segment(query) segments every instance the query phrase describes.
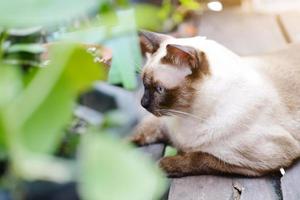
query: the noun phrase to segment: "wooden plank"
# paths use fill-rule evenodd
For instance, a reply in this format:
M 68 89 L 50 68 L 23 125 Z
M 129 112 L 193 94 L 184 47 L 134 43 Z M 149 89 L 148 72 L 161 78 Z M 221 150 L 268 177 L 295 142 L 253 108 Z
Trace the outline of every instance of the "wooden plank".
M 268 177 L 264 177 L 266 178 L 237 178 L 233 179 L 233 186 L 239 195 L 239 198 L 236 199 L 245 200 L 276 200 L 280 199 L 280 195 L 276 190 L 276 186 L 277 186 L 276 182 L 279 182 L 279 177 L 277 181 L 275 179 Z
M 228 6 L 237 6 L 241 5 L 242 1 L 241 3 L 241 0 L 220 0 L 220 1 L 223 5 L 223 6 L 227 7 Z
M 169 200 L 228 200 L 232 199 L 233 194 L 232 183 L 232 179 L 230 178 L 211 176 L 192 176 L 188 177 L 172 179 L 169 195 Z
M 300 2 L 297 0 L 250 0 L 247 1 L 251 4 L 252 4 L 252 9 L 253 9 L 259 12 L 277 13 L 284 12 L 288 11 L 288 12 L 292 11 L 296 11 L 300 9 Z
M 300 12 L 289 12 L 287 13 L 280 14 L 279 19 L 282 24 L 282 25 L 288 36 L 289 41 L 294 43 L 296 42 L 300 42 Z
M 200 23 L 199 30 L 200 35 L 206 36 L 210 39 L 213 39 L 227 47 L 233 51 L 241 55 L 248 55 L 262 53 L 275 50 L 280 49 L 286 45 L 286 41 L 282 34 L 277 22 L 275 16 L 263 14 L 242 12 L 240 9 L 232 9 L 228 10 L 225 10 L 221 12 L 213 12 L 211 11 L 205 12 L 201 19 Z
M 287 170 L 285 174 L 281 179 L 281 185 L 283 200 L 299 200 L 300 198 L 300 187 L 299 189 L 300 183 L 300 162 L 298 162 L 289 169 Z
M 162 157 L 164 153 L 165 145 L 163 144 L 152 144 L 150 145 L 144 146 L 139 148 L 139 150 L 143 151 L 144 152 L 148 155 L 154 160 L 158 160 Z

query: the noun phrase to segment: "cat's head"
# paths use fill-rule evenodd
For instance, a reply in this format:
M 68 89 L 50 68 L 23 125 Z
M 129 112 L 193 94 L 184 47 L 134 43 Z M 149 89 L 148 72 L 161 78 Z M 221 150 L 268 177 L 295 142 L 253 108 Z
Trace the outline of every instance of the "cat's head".
M 142 78 L 144 86 L 144 94 L 141 101 L 142 106 L 150 112 L 157 116 L 168 115 L 170 110 L 174 110 L 184 112 L 189 112 L 189 110 L 195 97 L 195 85 L 199 83 L 204 78 L 210 74 L 208 61 L 204 52 L 199 50 L 193 43 L 193 38 L 183 39 L 177 39 L 170 36 L 146 31 L 140 31 L 140 42 L 142 51 L 146 56 L 147 60 L 142 72 Z

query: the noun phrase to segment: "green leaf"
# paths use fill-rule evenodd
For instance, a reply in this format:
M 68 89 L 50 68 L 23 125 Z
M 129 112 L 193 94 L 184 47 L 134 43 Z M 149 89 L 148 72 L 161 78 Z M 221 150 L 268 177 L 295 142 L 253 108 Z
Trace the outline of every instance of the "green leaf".
M 37 154 L 31 152 L 27 152 L 24 148 L 24 151 L 18 153 L 17 158 L 18 158 L 12 167 L 15 175 L 29 181 L 42 180 L 54 182 L 59 183 L 66 183 L 74 180 L 75 171 L 74 166 L 74 161 L 70 160 L 67 160 L 49 155 Z
M 136 19 L 137 26 L 141 29 L 146 29 L 154 31 L 161 31 L 162 29 L 163 24 L 163 20 L 159 17 L 160 7 L 155 6 L 147 4 L 138 4 L 134 6 Z
M 123 143 L 118 142 L 104 135 L 105 133 L 97 134 L 90 133 L 83 136 L 83 139 L 79 150 L 79 172 L 81 176 L 79 178 L 79 188 L 80 194 L 83 199 L 90 200 L 108 199 L 111 200 L 151 200 L 158 199 L 166 187 L 165 181 L 159 169 L 152 164 L 145 156 Z
M 97 0 L 63 0 L 65 1 L 57 0 L 11 0 L 13 1 L 2 0 L 0 3 L 0 27 L 28 27 L 46 25 L 52 25 L 72 20 L 81 16 L 85 16 L 91 12 L 95 12 L 96 13 L 100 2 L 102 1 Z
M 201 3 L 198 2 L 194 0 L 180 0 L 180 2 L 182 5 L 183 6 L 187 9 L 190 10 L 200 10 L 201 8 Z
M 49 53 L 50 55 L 51 65 L 41 69 L 37 72 L 20 97 L 11 105 L 10 112 L 14 113 L 18 113 L 18 120 L 19 124 L 23 125 L 33 113 L 35 113 L 47 98 L 50 94 L 50 93 L 58 82 L 62 76 L 65 69 L 67 63 L 70 58 L 74 46 L 69 44 L 64 46 L 60 45 L 60 48 L 52 48 Z
M 55 150 L 60 142 L 63 136 L 63 129 L 72 116 L 72 109 L 74 105 L 75 96 L 72 90 L 64 78 L 61 78 L 55 85 L 53 89 L 49 92 L 47 97 L 39 107 L 29 118 L 23 126 L 22 140 L 25 146 L 30 150 L 34 152 L 51 152 Z
M 128 116 L 124 113 L 119 110 L 108 111 L 104 116 L 103 123 L 104 128 L 105 127 L 110 127 L 123 126 L 127 123 L 129 123 L 128 118 Z
M 158 15 L 161 20 L 166 20 L 170 15 L 173 9 L 174 9 L 172 5 L 171 0 L 163 0 L 161 9 L 158 14 Z
M 8 106 L 10 102 L 17 98 L 20 93 L 22 89 L 22 83 L 21 74 L 18 68 L 14 66 L 10 66 L 0 63 L 0 89 L 1 93 L 0 98 L 0 154 L 4 153 L 4 152 L 6 148 L 6 140 L 5 142 L 6 135 L 5 126 L 4 113 L 4 109 Z
M 20 92 L 22 88 L 21 74 L 19 70 L 16 66 L 11 66 L 5 65 L 0 63 L 0 94 L 1 92 L 0 99 L 0 108 L 7 105 L 7 103 L 11 102 Z
M 57 44 L 50 48 L 49 56 L 50 60 L 50 65 L 45 68 L 41 68 L 35 75 L 21 96 L 12 106 L 11 112 L 18 113 L 18 122 L 22 128 L 22 142 L 26 148 L 34 152 L 47 153 L 54 151 L 63 135 L 63 130 L 71 117 L 73 105 L 77 95 L 81 90 L 91 86 L 94 81 L 105 78 L 106 74 L 104 67 L 94 63 L 92 57 L 85 49 L 82 45 L 78 45 L 67 43 Z
M 57 39 L 59 40 L 76 42 L 80 42 L 88 44 L 98 44 L 103 41 L 107 36 L 106 29 L 103 25 L 101 28 L 101 26 L 99 27 L 92 27 L 75 31 L 64 33 Z
M 107 70 L 103 64 L 101 64 L 94 62 L 94 57 L 89 53 L 87 51 L 83 46 L 78 46 L 74 48 L 74 49 L 71 56 L 66 65 L 66 69 L 65 73 L 66 77 L 71 84 L 74 89 L 78 91 L 81 91 L 90 87 L 92 82 L 98 80 L 106 80 L 107 74 Z
M 174 147 L 168 146 L 167 146 L 165 150 L 164 156 L 173 156 L 177 155 L 177 151 Z
M 22 52 L 26 52 L 36 54 L 43 53 L 45 49 L 41 44 L 16 44 L 11 46 L 5 51 L 8 53 Z
M 109 47 L 111 47 L 113 52 L 113 56 L 112 60 L 111 69 L 109 73 L 109 82 L 115 84 L 121 83 L 127 89 L 135 89 L 137 85 L 136 75 L 135 70 L 135 65 L 139 65 L 140 64 L 135 64 L 136 61 L 134 57 L 135 57 L 132 50 L 132 45 L 135 45 L 134 44 L 131 39 L 131 35 L 124 35 L 117 38 L 115 38 L 109 43 Z
M 118 12 L 119 21 L 119 25 L 113 29 L 113 34 L 118 35 L 119 33 L 124 33 L 119 36 L 114 38 L 110 42 L 109 40 L 108 46 L 112 48 L 113 54 L 111 69 L 109 73 L 109 82 L 114 84 L 118 83 L 122 83 L 126 89 L 135 89 L 137 85 L 136 75 L 135 71 L 141 66 L 141 60 L 142 60 L 140 51 L 139 46 L 139 41 L 137 36 L 133 10 L 125 10 L 127 11 Z M 127 29 L 127 33 L 121 32 Z

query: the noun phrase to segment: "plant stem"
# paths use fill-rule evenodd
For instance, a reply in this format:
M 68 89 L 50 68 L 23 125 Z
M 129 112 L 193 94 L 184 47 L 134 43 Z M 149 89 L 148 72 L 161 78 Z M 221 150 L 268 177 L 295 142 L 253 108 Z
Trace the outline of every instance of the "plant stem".
M 4 53 L 3 44 L 5 41 L 7 37 L 7 35 L 8 35 L 6 30 L 2 30 L 0 33 L 0 60 L 2 60 L 3 54 Z

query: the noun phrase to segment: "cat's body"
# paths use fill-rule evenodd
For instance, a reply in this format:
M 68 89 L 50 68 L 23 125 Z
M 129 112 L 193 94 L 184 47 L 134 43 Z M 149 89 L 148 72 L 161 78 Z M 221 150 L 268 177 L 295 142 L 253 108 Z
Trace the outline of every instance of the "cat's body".
M 199 93 L 193 103 L 191 113 L 200 119 L 184 116 L 177 117 L 173 115 L 161 118 L 167 125 L 171 133 L 168 135 L 173 145 L 185 152 L 198 151 L 206 152 L 233 164 L 264 168 L 277 167 L 289 165 L 291 161 L 300 155 L 299 146 L 300 136 L 300 59 L 299 57 L 298 72 L 292 70 L 286 66 L 278 66 L 278 63 L 269 64 L 268 59 L 254 57 L 253 60 L 249 59 L 245 62 L 241 59 L 242 64 L 237 64 L 236 67 L 239 68 L 221 72 L 219 76 L 213 75 L 199 85 L 197 92 Z M 286 77 L 282 77 L 286 69 L 288 74 Z M 281 55 L 280 61 L 288 59 Z M 290 103 L 290 99 L 295 99 L 296 101 Z M 281 91 L 278 85 L 281 81 Z M 296 76 L 299 77 L 297 84 Z M 285 61 L 284 65 L 289 64 Z
M 184 93 L 177 99 L 178 108 L 170 107 L 168 113 L 158 118 L 154 117 L 152 126 L 158 123 L 158 127 L 163 127 L 159 134 L 159 139 L 165 138 L 183 154 L 175 158 L 162 160 L 161 165 L 168 173 L 178 176 L 192 174 L 206 174 L 219 172 L 232 173 L 254 176 L 261 175 L 290 165 L 294 160 L 300 156 L 300 57 L 296 54 L 300 51 L 300 46 L 295 46 L 287 50 L 256 57 L 240 57 L 216 42 L 199 37 L 195 38 L 179 39 L 169 38 L 162 41 L 156 52 L 150 55 L 144 69 L 145 76 L 151 71 L 155 73 L 156 79 L 172 89 L 172 88 L 181 84 L 190 84 L 180 91 Z M 161 68 L 169 68 L 170 62 L 165 66 L 159 64 L 161 58 L 172 51 L 168 49 L 167 44 L 192 47 L 200 52 L 204 52 L 209 70 L 196 78 L 186 80 L 190 74 L 184 70 L 176 67 L 176 72 L 170 71 L 170 78 L 166 72 L 161 72 Z M 178 57 L 174 56 L 177 67 L 186 64 L 175 59 L 185 59 L 185 57 Z M 150 138 L 151 133 L 147 134 L 145 128 L 138 131 Z M 146 143 L 156 142 L 155 133 L 153 138 Z M 167 78 L 172 79 L 164 82 Z M 192 89 L 186 90 L 187 87 Z

